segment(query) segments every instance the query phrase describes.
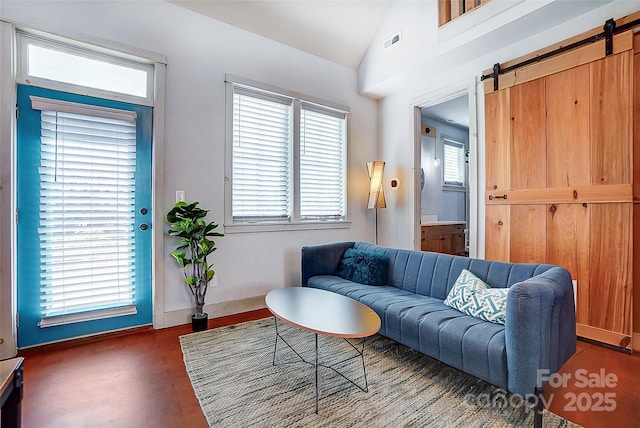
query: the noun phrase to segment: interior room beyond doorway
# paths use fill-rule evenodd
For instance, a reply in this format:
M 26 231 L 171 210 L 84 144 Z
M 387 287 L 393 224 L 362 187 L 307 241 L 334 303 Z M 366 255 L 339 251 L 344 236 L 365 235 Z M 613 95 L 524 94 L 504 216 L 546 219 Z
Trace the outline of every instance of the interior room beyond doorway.
M 420 209 L 421 250 L 464 255 L 468 255 L 469 251 L 468 227 L 469 221 L 469 128 L 470 116 L 468 95 L 463 96 L 431 106 L 421 108 L 420 161 L 421 188 L 420 197 Z

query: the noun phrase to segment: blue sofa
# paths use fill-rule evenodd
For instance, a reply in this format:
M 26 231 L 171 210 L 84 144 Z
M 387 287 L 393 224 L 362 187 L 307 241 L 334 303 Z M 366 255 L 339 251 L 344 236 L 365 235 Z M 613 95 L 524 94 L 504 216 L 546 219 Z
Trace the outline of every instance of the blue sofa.
M 548 370 L 547 374 L 556 372 L 576 352 L 576 325 L 574 299 L 571 276 L 564 268 L 546 264 L 505 263 L 436 253 L 387 248 L 364 242 L 341 242 L 321 245 L 303 247 L 301 255 L 302 285 L 327 290 L 353 298 L 370 307 L 381 317 L 381 328 L 379 333 L 429 356 L 515 394 L 530 397 L 535 393 L 540 394 L 538 370 Z M 469 316 L 443 303 L 463 268 L 467 269 L 493 288 L 509 287 L 505 324 L 501 325 Z M 334 275 L 343 255 L 348 248 L 366 250 L 385 255 L 388 262 L 388 280 L 386 285 L 364 285 Z

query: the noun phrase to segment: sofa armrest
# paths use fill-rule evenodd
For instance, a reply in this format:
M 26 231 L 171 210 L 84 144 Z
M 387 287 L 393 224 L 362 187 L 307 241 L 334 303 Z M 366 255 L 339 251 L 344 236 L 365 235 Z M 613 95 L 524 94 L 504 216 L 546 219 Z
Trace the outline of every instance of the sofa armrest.
M 307 286 L 309 278 L 319 275 L 332 275 L 336 270 L 344 252 L 349 248 L 351 248 L 356 244 L 353 242 L 340 242 L 313 246 L 303 246 L 301 252 L 301 258 L 302 286 Z
M 524 395 L 533 393 L 536 386 L 543 386 L 541 380 L 547 380 L 549 374 L 557 372 L 560 368 L 576 351 L 576 326 L 574 297 L 571 276 L 565 268 L 553 267 L 545 272 L 522 282 L 514 284 L 509 290 L 505 328 L 509 390 L 514 393 Z

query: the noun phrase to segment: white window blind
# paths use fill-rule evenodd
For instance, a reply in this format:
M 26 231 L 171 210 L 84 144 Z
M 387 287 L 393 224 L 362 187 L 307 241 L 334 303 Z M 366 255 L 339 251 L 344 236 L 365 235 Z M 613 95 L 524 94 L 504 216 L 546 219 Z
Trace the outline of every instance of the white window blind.
M 291 195 L 292 191 L 292 100 L 288 98 L 235 86 L 233 103 L 232 190 L 232 214 L 234 222 L 275 222 L 290 221 L 292 213 Z
M 464 144 L 451 140 L 445 138 L 443 141 L 444 152 L 443 159 L 443 180 L 445 185 L 452 186 L 464 187 L 465 183 L 465 155 Z
M 349 227 L 346 218 L 347 182 L 348 107 L 267 85 L 234 76 L 227 76 L 227 112 L 228 116 L 226 174 L 228 178 L 225 193 L 228 203 L 224 219 L 228 232 L 316 229 Z
M 300 139 L 300 214 L 302 220 L 341 220 L 345 218 L 345 185 L 346 179 L 345 162 L 346 121 L 344 112 L 335 113 L 304 103 L 301 110 Z
M 134 238 L 136 146 L 135 112 L 122 112 L 131 116 L 128 120 L 97 116 L 95 110 L 86 115 L 44 109 L 41 113 L 40 222 L 39 232 L 41 253 L 40 267 L 41 277 L 41 326 L 53 325 L 100 317 L 99 313 L 121 309 L 123 313 L 135 313 L 135 279 Z

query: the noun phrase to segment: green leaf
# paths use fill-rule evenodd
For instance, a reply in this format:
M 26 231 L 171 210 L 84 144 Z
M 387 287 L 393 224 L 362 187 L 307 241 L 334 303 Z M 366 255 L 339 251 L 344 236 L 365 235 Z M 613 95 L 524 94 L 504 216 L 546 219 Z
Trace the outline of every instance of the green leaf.
M 185 253 L 173 252 L 171 254 L 177 262 L 178 264 L 181 268 L 185 268 L 191 262 L 190 259 L 186 258 L 186 254 Z

